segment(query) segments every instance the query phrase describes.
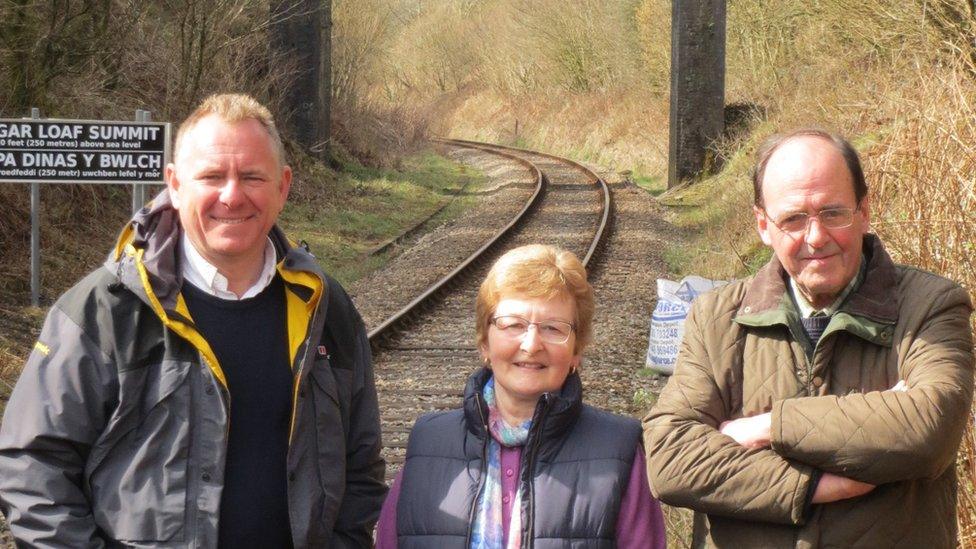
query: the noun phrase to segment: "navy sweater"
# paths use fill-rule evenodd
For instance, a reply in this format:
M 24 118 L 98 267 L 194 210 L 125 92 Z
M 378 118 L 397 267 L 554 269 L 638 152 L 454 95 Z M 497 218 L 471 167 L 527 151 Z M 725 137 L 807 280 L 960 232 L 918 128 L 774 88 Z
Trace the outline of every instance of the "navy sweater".
M 183 295 L 197 328 L 210 345 L 226 377 L 230 396 L 230 428 L 219 520 L 219 548 L 292 548 L 288 511 L 286 465 L 291 408 L 292 377 L 287 344 L 287 316 L 284 284 L 278 275 L 258 296 L 240 301 L 224 300 L 208 294 L 188 284 L 184 284 Z

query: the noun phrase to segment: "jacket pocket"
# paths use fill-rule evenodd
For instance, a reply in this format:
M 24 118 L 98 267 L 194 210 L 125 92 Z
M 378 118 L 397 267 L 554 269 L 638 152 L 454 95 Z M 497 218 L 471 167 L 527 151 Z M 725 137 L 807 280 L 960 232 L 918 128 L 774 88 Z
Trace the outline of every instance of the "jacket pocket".
M 191 392 L 188 374 L 194 364 L 186 362 L 164 361 L 120 373 L 120 398 L 118 407 L 97 445 L 99 461 L 88 477 L 95 523 L 111 538 L 122 541 L 182 541 L 187 495 L 187 462 L 189 449 Z
M 318 474 L 323 498 L 319 518 L 325 531 L 331 531 L 342 499 L 345 486 L 345 468 L 346 438 L 349 402 L 348 397 L 348 379 L 351 375 L 351 371 L 331 368 L 328 359 L 316 360 L 311 375 L 315 424 L 315 442 Z

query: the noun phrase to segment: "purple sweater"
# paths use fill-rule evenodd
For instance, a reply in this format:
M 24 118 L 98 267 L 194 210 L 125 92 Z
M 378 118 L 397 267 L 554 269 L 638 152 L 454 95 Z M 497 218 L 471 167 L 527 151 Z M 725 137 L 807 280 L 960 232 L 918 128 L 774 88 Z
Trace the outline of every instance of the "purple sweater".
M 666 545 L 664 519 L 658 501 L 651 495 L 646 473 L 646 464 L 642 449 L 638 446 L 629 479 L 622 498 L 616 529 L 616 541 L 618 549 L 664 549 Z M 503 530 L 508 532 L 520 469 L 522 447 L 510 447 L 501 446 L 501 459 L 503 506 Z M 402 470 L 397 476 L 383 505 L 377 526 L 376 549 L 397 549 L 396 523 L 396 512 L 400 491 Z

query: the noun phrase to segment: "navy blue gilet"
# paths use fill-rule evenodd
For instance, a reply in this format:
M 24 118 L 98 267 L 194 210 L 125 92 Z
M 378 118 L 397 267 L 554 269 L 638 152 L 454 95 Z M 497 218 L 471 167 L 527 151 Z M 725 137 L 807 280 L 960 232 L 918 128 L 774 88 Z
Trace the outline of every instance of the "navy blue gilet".
M 561 391 L 542 395 L 536 410 L 531 431 L 521 456 L 520 488 L 523 494 L 521 513 L 523 526 L 522 545 L 523 549 L 578 548 L 615 548 L 615 533 L 622 495 L 629 481 L 636 449 L 641 439 L 641 428 L 636 419 L 619 416 L 582 404 L 582 389 L 578 374 L 569 375 Z M 474 508 L 486 468 L 487 410 L 480 392 L 490 376 L 489 370 L 480 370 L 468 380 L 462 409 L 425 415 L 417 421 L 410 435 L 397 510 L 398 549 L 427 548 L 431 547 L 467 549 Z

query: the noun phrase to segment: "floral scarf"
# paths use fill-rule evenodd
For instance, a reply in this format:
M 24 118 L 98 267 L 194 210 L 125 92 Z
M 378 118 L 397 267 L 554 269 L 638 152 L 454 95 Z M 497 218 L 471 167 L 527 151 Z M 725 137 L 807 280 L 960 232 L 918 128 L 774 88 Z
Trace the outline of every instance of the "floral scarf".
M 521 487 L 517 492 L 512 507 L 512 514 L 509 527 L 507 546 L 503 545 L 504 533 L 503 529 L 501 469 L 500 462 L 502 444 L 509 447 L 525 445 L 531 425 L 531 419 L 515 427 L 506 424 L 497 410 L 494 389 L 494 379 L 490 377 L 483 390 L 483 395 L 489 410 L 489 418 L 488 423 L 490 434 L 488 445 L 487 465 L 485 483 L 476 503 L 475 520 L 472 528 L 471 549 L 519 549 L 521 542 Z

